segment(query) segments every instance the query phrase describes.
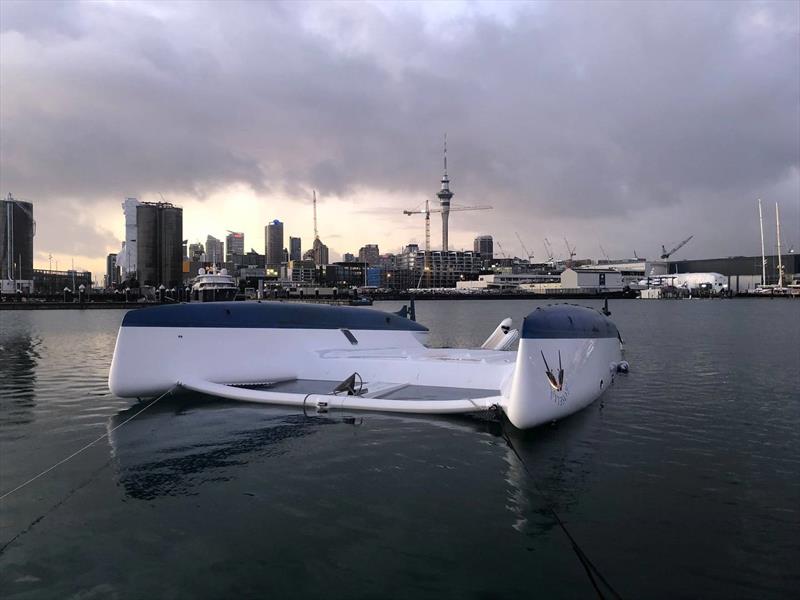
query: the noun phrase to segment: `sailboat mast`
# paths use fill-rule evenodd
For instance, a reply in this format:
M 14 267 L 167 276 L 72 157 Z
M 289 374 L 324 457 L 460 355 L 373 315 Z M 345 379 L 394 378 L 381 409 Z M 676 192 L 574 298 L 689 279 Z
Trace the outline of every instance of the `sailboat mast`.
M 778 266 L 778 287 L 783 287 L 783 272 L 781 250 L 780 225 L 779 206 L 776 201 L 776 220 L 777 242 Z
M 759 197 L 758 201 L 759 215 L 760 226 L 761 242 L 762 266 L 762 285 L 766 285 L 766 265 L 765 252 L 764 241 L 763 220 L 761 199 Z

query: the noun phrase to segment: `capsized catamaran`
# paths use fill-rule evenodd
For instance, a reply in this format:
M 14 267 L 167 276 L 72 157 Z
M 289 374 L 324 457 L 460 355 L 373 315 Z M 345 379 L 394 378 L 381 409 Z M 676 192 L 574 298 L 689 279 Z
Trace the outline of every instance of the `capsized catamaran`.
M 178 387 L 232 400 L 291 406 L 323 412 L 338 409 L 428 414 L 472 413 L 499 407 L 515 427 L 523 429 L 560 419 L 588 406 L 604 392 L 618 372 L 627 372 L 628 364 L 622 360 L 622 340 L 614 323 L 597 310 L 565 303 L 537 308 L 524 319 L 521 333 L 512 328 L 510 318 L 503 321 L 480 349 L 429 348 L 424 345 L 429 329 L 397 314 L 365 308 L 274 302 L 219 302 L 160 306 L 127 312 L 119 331 L 109 376 L 110 391 L 121 397 L 152 397 Z M 520 338 L 518 351 L 496 349 L 508 347 L 516 336 Z

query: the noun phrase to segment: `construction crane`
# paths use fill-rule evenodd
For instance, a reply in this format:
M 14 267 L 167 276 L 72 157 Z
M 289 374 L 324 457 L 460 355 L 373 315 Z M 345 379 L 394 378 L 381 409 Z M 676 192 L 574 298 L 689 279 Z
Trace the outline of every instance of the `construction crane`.
M 602 253 L 606 259 L 606 260 L 609 264 L 611 262 L 608 254 L 607 253 L 604 249 L 602 245 L 599 245 L 600 248 Z
M 430 252 L 430 214 L 443 212 L 443 208 L 437 208 L 431 209 L 429 205 L 429 200 L 426 199 L 424 210 L 403 210 L 403 214 L 408 215 L 421 214 L 425 216 L 425 226 L 426 230 L 425 239 L 425 253 Z M 460 211 L 489 210 L 493 208 L 492 206 L 454 206 L 449 208 L 449 212 Z
M 430 240 L 430 213 L 443 212 L 442 208 L 430 209 L 429 200 L 426 198 L 424 210 L 403 210 L 403 214 L 407 215 L 422 214 L 425 218 L 425 237 L 423 273 L 430 271 L 430 253 L 431 249 Z M 450 207 L 448 211 L 461 211 L 488 210 L 494 208 L 491 206 L 473 206 L 471 207 Z M 315 230 L 316 228 L 316 217 L 315 219 Z M 422 277 L 421 275 L 420 282 Z
M 662 245 L 662 253 L 660 257 L 662 259 L 667 259 L 674 253 L 685 245 L 692 239 L 693 239 L 693 235 L 692 235 L 682 241 L 673 248 L 671 250 L 667 251 L 664 245 Z
M 554 255 L 551 244 L 547 238 L 544 238 L 544 245 L 550 266 L 555 266 L 555 260 Z
M 500 244 L 499 240 L 495 240 L 494 242 L 497 246 L 501 257 L 506 258 L 508 258 L 508 256 L 504 251 L 501 244 Z
M 567 265 L 568 269 L 572 267 L 573 258 L 576 256 L 575 247 L 570 245 L 566 237 L 564 237 L 565 244 L 567 249 L 569 258 L 568 258 Z
M 526 256 L 528 259 L 531 263 L 534 257 L 534 254 L 528 251 L 528 250 L 525 246 L 518 232 L 514 232 Z
M 313 194 L 313 217 L 314 239 L 319 240 L 318 230 L 317 225 L 317 203 L 316 194 L 315 190 L 312 190 Z

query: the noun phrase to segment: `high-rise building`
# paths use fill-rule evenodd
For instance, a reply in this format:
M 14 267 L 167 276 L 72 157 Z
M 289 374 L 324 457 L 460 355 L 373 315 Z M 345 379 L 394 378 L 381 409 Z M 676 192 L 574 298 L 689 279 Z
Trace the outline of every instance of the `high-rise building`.
M 356 257 L 351 253 L 344 253 L 343 256 L 342 262 L 349 263 L 357 262 L 356 261 Z
M 33 203 L 17 200 L 9 193 L 7 199 L 3 199 L 0 204 L 0 280 L 2 280 L 2 291 L 8 293 L 15 293 L 19 290 L 26 291 L 32 291 L 33 271 L 33 238 L 35 234 L 35 222 L 33 218 Z
M 301 241 L 301 237 L 293 237 L 289 236 L 289 260 L 294 260 L 298 261 L 302 259 Z
M 105 288 L 113 287 L 120 283 L 120 271 L 116 264 L 117 254 L 115 253 L 111 253 L 107 255 L 105 281 Z
M 493 259 L 493 237 L 490 235 L 480 235 L 475 238 L 473 249 L 475 253 L 480 255 L 481 260 L 484 266 L 490 265 Z
M 148 285 L 156 287 L 163 285 L 168 288 L 182 286 L 182 248 L 183 233 L 182 224 L 182 209 L 166 202 L 158 203 L 141 203 L 136 207 L 137 233 L 137 277 L 140 285 Z
M 138 265 L 137 257 L 138 247 L 137 234 L 138 230 L 137 221 L 137 208 L 140 203 L 136 198 L 127 197 L 122 204 L 123 211 L 125 218 L 125 238 L 120 251 L 117 256 L 117 265 L 120 269 L 122 279 L 127 280 L 135 278 Z
M 284 246 L 283 239 L 283 223 L 276 219 L 265 226 L 265 245 L 266 263 L 269 265 L 280 265 L 283 260 L 283 250 Z
M 318 239 L 315 239 L 313 244 L 312 251 L 313 259 L 316 265 L 325 265 L 329 264 L 329 254 L 328 247 Z
M 222 241 L 208 234 L 206 242 L 205 251 L 206 256 L 205 261 L 217 265 L 223 262 L 225 257 L 224 252 L 224 245 Z
M 244 255 L 244 233 L 230 231 L 229 232 L 225 240 L 225 262 L 235 262 L 233 258 L 233 254 Z
M 376 265 L 379 263 L 380 255 L 378 244 L 367 244 L 359 250 L 359 262 L 365 262 L 371 265 Z

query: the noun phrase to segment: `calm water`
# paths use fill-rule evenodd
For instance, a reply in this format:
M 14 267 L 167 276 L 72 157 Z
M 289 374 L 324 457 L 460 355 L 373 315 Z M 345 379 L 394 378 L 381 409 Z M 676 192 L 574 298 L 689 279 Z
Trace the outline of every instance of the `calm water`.
M 358 427 L 337 416 L 307 417 L 292 410 L 225 403 L 192 394 L 164 400 L 76 458 L 0 503 L 0 595 L 4 598 L 231 598 L 235 597 L 418 598 L 592 598 L 592 589 L 565 536 L 544 508 L 551 502 L 592 560 L 625 598 L 790 598 L 800 587 L 800 302 L 763 300 L 697 301 L 611 301 L 613 316 L 625 338 L 632 373 L 620 378 L 600 402 L 558 424 L 511 436 L 537 481 L 527 476 L 491 422 L 473 418 L 432 419 L 366 414 Z M 107 392 L 106 376 L 122 311 L 1 311 L 0 316 L 0 495 L 119 424 L 140 408 Z M 530 301 L 418 302 L 418 317 L 431 328 L 435 345 L 478 345 L 505 315 L 518 321 L 538 304 Z M 225 347 L 209 348 L 208 360 L 225 355 Z

